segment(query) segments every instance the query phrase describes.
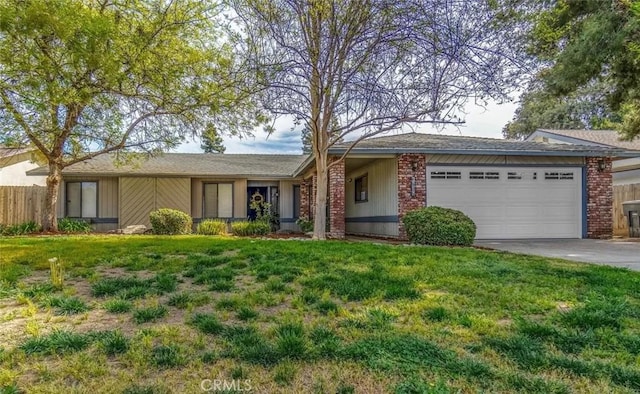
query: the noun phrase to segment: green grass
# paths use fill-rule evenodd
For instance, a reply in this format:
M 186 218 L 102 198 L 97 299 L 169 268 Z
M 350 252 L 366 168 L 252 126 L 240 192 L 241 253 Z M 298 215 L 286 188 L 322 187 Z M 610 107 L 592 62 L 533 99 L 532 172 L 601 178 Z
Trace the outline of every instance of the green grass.
M 71 315 L 86 312 L 91 308 L 83 300 L 77 297 L 59 296 L 54 296 L 45 301 L 45 304 L 55 309 L 55 313 L 59 315 Z
M 250 379 L 256 392 L 380 392 L 405 393 L 506 392 L 561 393 L 579 392 L 589 389 L 601 392 L 640 392 L 640 273 L 586 264 L 464 248 L 388 246 L 368 243 L 271 241 L 195 236 L 65 236 L 6 238 L 0 245 L 0 297 L 7 329 L 0 353 L 0 387 L 15 388 L 22 392 L 93 391 L 109 390 L 134 393 L 197 392 L 202 378 Z M 49 257 L 56 256 L 65 261 L 69 280 L 60 292 L 47 285 Z
M 139 324 L 158 320 L 166 316 L 168 312 L 167 308 L 161 305 L 155 306 L 143 308 L 135 309 L 133 312 L 133 318 L 135 322 Z
M 130 301 L 122 299 L 113 299 L 106 301 L 103 305 L 104 309 L 111 313 L 118 314 L 126 313 L 130 311 L 133 307 L 133 305 Z

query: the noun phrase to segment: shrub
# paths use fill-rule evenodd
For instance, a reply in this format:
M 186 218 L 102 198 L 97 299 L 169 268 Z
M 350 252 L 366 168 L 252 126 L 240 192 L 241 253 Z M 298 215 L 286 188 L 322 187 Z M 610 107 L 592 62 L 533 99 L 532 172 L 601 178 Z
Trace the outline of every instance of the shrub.
M 156 234 L 168 235 L 183 234 L 190 234 L 192 227 L 192 218 L 187 213 L 177 210 L 165 208 L 162 208 L 150 213 L 150 220 L 153 231 Z
M 227 224 L 224 220 L 218 219 L 208 219 L 199 223 L 196 230 L 196 234 L 207 235 L 225 235 L 227 228 Z
M 0 235 L 11 236 L 31 234 L 36 233 L 41 231 L 41 226 L 33 221 L 26 222 L 14 225 L 0 225 Z
M 460 211 L 441 207 L 432 206 L 408 212 L 402 219 L 409 240 L 413 243 L 431 245 L 453 245 L 468 246 L 472 244 L 475 238 L 476 232 L 476 227 L 474 223 L 470 218 Z
M 312 232 L 314 227 L 314 222 L 309 219 L 305 217 L 301 217 L 296 220 L 296 224 L 300 227 L 300 230 L 304 233 Z
M 245 236 L 264 235 L 268 234 L 271 230 L 271 225 L 263 221 L 239 221 L 231 223 L 231 230 L 233 235 L 240 236 Z
M 90 223 L 86 221 L 68 218 L 62 218 L 58 220 L 58 231 L 66 233 L 88 233 L 92 231 L 92 227 Z

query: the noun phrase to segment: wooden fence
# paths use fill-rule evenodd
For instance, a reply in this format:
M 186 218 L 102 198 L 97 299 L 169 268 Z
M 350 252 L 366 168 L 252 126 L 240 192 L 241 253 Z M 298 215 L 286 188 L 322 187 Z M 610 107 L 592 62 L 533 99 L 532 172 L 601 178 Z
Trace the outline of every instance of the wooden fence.
M 42 223 L 46 193 L 46 187 L 42 186 L 0 186 L 0 224 L 10 225 L 33 221 L 39 224 Z
M 614 199 L 613 214 L 613 225 L 614 235 L 619 236 L 628 236 L 629 233 L 628 228 L 628 221 L 624 214 L 622 203 L 627 201 L 640 200 L 640 184 L 631 184 L 627 185 L 622 185 L 614 186 L 613 195 Z

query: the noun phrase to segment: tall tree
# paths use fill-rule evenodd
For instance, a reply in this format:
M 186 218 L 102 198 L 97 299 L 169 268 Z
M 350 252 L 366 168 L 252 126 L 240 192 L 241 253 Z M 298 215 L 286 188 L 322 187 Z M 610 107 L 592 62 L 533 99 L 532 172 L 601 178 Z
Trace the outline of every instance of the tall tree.
M 102 0 L 0 0 L 0 139 L 34 145 L 48 161 L 46 212 L 43 225 L 46 230 L 57 230 L 56 206 L 62 170 L 68 166 L 105 153 L 131 151 L 153 153 L 176 147 L 188 133 L 199 133 L 206 124 L 227 123 L 232 133 L 254 128 L 254 118 L 242 116 L 243 112 L 235 111 L 243 95 L 229 70 L 234 64 L 233 58 L 215 28 L 216 7 L 197 0 L 165 1 L 133 0 L 111 2 Z
M 201 149 L 206 153 L 224 153 L 226 149 L 223 143 L 223 138 L 219 133 L 214 126 L 211 125 L 205 129 L 201 136 Z
M 259 99 L 264 108 L 274 115 L 292 115 L 309 129 L 317 176 L 316 207 L 314 217 L 314 239 L 325 239 L 328 169 L 338 162 L 329 162 L 328 151 L 336 142 L 353 137 L 356 142 L 380 133 L 398 129 L 405 123 L 457 123 L 462 106 L 470 99 L 504 98 L 505 88 L 516 84 L 513 49 L 518 30 L 506 28 L 505 8 L 500 8 L 497 2 L 476 0 L 232 0 L 232 4 L 241 23 L 241 36 L 246 38 L 245 56 L 255 69 L 257 82 L 265 87 Z
M 599 82 L 590 84 L 567 96 L 557 96 L 546 90 L 541 81 L 536 79 L 533 83 L 533 87 L 522 95 L 519 108 L 515 112 L 514 118 L 503 129 L 504 138 L 523 139 L 539 128 L 558 129 L 588 129 L 609 127 L 613 124 L 620 122 L 620 116 L 611 110 L 607 102 L 606 98 L 610 88 L 605 82 Z
M 577 1 L 558 0 L 548 3 L 549 7 L 539 12 L 530 35 L 529 51 L 536 56 L 544 66 L 539 76 L 544 85 L 545 94 L 569 100 L 578 97 L 592 86 L 605 86 L 600 92 L 604 95 L 606 108 L 614 114 L 619 113 L 622 117 L 620 128 L 624 137 L 631 139 L 640 134 L 640 122 L 635 121 L 636 116 L 640 119 L 640 67 L 640 5 L 637 1 L 615 0 L 611 1 L 591 0 Z

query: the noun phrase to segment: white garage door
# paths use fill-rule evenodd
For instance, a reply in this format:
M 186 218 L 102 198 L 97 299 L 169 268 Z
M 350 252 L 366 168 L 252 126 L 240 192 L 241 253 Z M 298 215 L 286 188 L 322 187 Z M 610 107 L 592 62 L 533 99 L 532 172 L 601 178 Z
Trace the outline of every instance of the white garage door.
M 582 230 L 582 168 L 530 168 L 427 166 L 427 205 L 459 209 L 473 219 L 477 226 L 477 239 L 557 238 L 581 238 Z

